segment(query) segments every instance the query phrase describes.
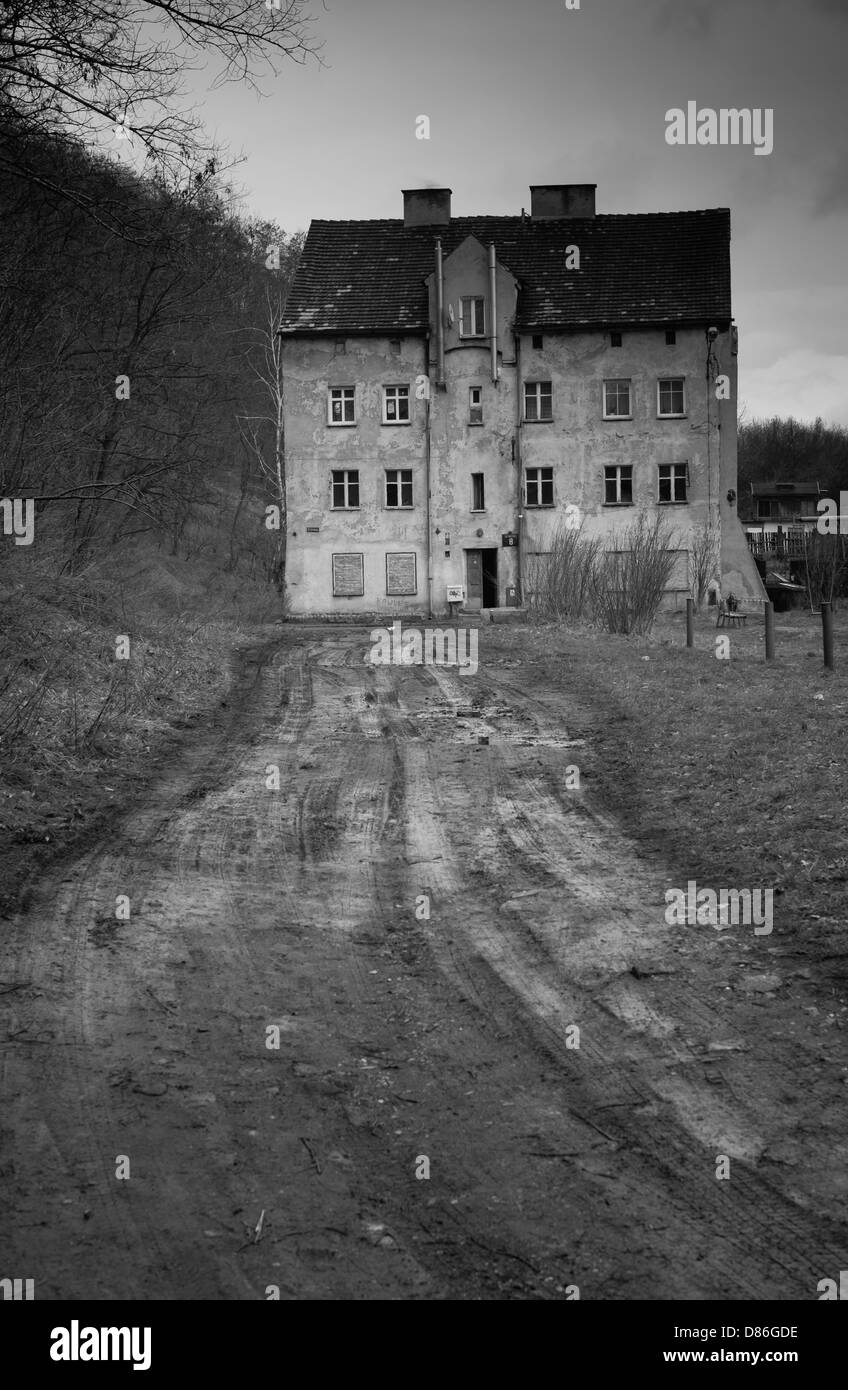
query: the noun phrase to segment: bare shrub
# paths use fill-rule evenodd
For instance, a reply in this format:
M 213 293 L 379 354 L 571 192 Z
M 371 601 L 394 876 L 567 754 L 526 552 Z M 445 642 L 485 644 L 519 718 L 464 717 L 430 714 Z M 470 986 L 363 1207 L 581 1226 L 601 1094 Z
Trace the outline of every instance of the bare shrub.
M 811 609 L 818 610 L 823 602 L 832 602 L 835 596 L 843 595 L 848 587 L 848 557 L 845 537 L 838 535 L 823 535 L 813 531 L 804 538 L 804 581 L 806 585 Z
M 525 596 L 531 615 L 541 620 L 577 620 L 589 614 L 594 584 L 594 573 L 601 551 L 601 540 L 583 538 L 580 528 L 570 528 L 563 524 L 557 528 L 550 540 L 550 548 L 545 552 L 528 555 L 525 565 Z
M 689 580 L 696 611 L 700 613 L 711 582 L 717 573 L 720 555 L 720 535 L 707 519 L 698 532 L 693 535 L 689 557 Z
M 676 541 L 670 532 L 663 517 L 658 515 L 650 521 L 644 512 L 622 533 L 616 550 L 606 552 L 596 564 L 593 601 L 596 620 L 610 633 L 645 635 L 651 630 L 675 562 Z

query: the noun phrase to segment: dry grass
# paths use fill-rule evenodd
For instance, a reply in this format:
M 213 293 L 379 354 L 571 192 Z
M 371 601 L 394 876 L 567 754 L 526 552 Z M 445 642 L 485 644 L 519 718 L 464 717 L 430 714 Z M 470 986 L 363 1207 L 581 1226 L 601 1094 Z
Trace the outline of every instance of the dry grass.
M 777 661 L 764 662 L 762 623 L 729 632 L 730 660 L 716 658 L 714 619 L 697 620 L 695 651 L 685 649 L 685 617 L 662 614 L 651 638 L 615 637 L 587 630 L 492 629 L 485 642 L 494 671 L 499 653 L 513 659 L 522 654 L 523 678 L 530 690 L 544 685 L 563 693 L 563 720 L 571 733 L 588 737 L 587 785 L 649 853 L 660 853 L 678 873 L 681 886 L 691 877 L 707 885 L 775 887 L 775 919 L 792 928 L 798 951 L 814 950 L 844 959 L 848 913 L 848 822 L 845 791 L 848 780 L 848 609 L 835 613 L 835 675 L 823 669 L 820 619 L 804 611 L 776 615 Z M 481 641 L 481 673 L 487 660 Z
M 0 579 L 3 628 L 0 644 L 0 843 L 6 907 L 14 901 L 14 887 L 27 869 L 27 844 L 54 851 L 71 843 L 110 805 L 120 805 L 163 748 L 191 715 L 214 704 L 228 684 L 231 652 L 246 632 L 281 615 L 279 601 L 267 587 L 228 577 L 200 561 L 126 553 L 75 577 L 57 576 L 45 557 L 20 550 L 5 557 Z M 116 659 L 117 637 L 130 637 L 129 660 Z

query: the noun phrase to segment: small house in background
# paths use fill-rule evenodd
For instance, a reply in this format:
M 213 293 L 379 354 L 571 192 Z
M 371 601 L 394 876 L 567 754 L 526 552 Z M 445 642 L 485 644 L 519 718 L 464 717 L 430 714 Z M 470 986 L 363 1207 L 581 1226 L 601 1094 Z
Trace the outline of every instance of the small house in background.
M 815 531 L 818 519 L 816 505 L 822 493 L 817 482 L 796 482 L 755 483 L 751 485 L 751 495 L 746 511 L 753 514 L 745 527 L 749 545 L 754 556 L 769 559 L 786 559 L 803 558 L 805 535 Z

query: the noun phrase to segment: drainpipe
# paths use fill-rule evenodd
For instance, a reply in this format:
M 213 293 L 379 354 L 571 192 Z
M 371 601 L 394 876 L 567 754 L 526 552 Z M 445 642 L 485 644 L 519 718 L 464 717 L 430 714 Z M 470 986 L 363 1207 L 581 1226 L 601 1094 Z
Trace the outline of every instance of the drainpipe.
M 491 346 L 491 373 L 493 383 L 498 384 L 497 337 L 497 287 L 496 254 L 493 241 L 489 246 L 489 255 L 488 259 L 490 292 L 491 314 L 490 342 Z
M 437 331 L 437 363 L 436 384 L 439 388 L 445 386 L 445 353 L 444 330 L 444 285 L 442 247 L 441 240 L 437 239 L 435 245 L 436 267 L 436 309 Z
M 425 534 L 426 538 L 427 593 L 428 618 L 433 618 L 433 568 L 431 522 L 431 395 L 429 388 L 425 400 L 425 478 L 426 500 Z M 424 354 L 424 373 L 429 384 L 430 376 L 430 335 L 428 334 L 425 341 Z
M 525 601 L 525 569 L 526 519 L 523 491 L 522 432 L 522 389 L 520 343 L 520 335 L 516 334 L 514 340 L 515 346 L 516 417 L 515 442 L 515 460 L 517 471 L 517 506 L 518 526 L 518 556 L 519 602 L 523 605 Z

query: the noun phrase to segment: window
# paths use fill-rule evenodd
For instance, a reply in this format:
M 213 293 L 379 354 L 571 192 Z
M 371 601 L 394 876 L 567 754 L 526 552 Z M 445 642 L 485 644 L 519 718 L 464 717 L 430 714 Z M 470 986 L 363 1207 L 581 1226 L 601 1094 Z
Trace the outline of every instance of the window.
M 629 418 L 631 414 L 631 386 L 630 379 L 609 379 L 604 381 L 604 418 L 610 419 L 621 418 Z
M 482 396 L 482 387 L 469 387 L 469 423 L 475 425 L 482 425 L 483 421 Z
M 532 347 L 535 349 L 543 349 L 543 335 L 539 334 L 534 334 L 532 337 Z
M 472 473 L 471 477 L 472 485 L 472 511 L 481 511 L 485 510 L 485 502 L 484 477 L 483 473 Z
M 485 335 L 485 322 L 484 301 L 483 297 L 461 297 L 460 302 L 460 337 L 481 337 Z
M 604 470 L 605 490 L 605 505 L 632 505 L 632 465 L 607 465 Z
M 359 470 L 332 470 L 332 508 L 337 509 L 359 508 Z
M 622 334 L 619 332 L 611 332 L 610 337 L 612 347 L 622 347 Z
M 658 465 L 658 499 L 660 503 L 685 503 L 687 498 L 688 469 L 686 463 L 676 463 Z
M 525 382 L 524 389 L 524 421 L 533 422 L 552 419 L 552 382 Z
M 385 504 L 387 508 L 413 507 L 413 491 L 412 470 L 404 470 L 392 469 L 386 470 L 385 495 L 386 499 Z
M 362 553 L 337 553 L 332 555 L 333 596 L 348 597 L 364 595 L 364 557 Z
M 328 393 L 328 424 L 333 425 L 346 425 L 355 423 L 355 387 L 330 387 Z
M 684 378 L 672 378 L 658 381 L 658 416 L 663 417 L 679 417 L 685 414 Z
M 525 492 L 526 506 L 530 507 L 543 506 L 553 506 L 554 501 L 553 490 L 553 467 L 534 467 L 525 469 Z
M 666 345 L 676 345 L 676 330 L 666 330 L 665 335 L 665 339 Z
M 383 387 L 383 424 L 409 423 L 410 419 L 409 406 L 409 387 L 400 385 L 388 385 Z
M 758 512 L 759 519 L 769 519 L 772 515 L 772 503 L 770 499 L 759 499 L 757 508 Z

